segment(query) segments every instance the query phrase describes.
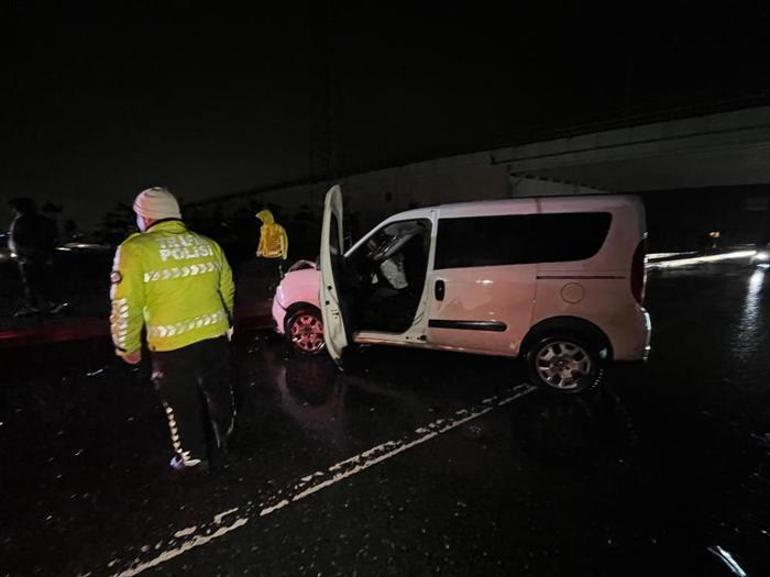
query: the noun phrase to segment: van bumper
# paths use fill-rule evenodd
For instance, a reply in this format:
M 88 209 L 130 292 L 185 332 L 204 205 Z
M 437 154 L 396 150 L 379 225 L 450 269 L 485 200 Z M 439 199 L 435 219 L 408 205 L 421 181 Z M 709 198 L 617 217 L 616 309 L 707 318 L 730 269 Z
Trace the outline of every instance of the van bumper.
M 275 330 L 280 334 L 284 334 L 284 325 L 286 314 L 286 310 L 281 304 L 278 298 L 274 298 L 272 305 L 272 314 L 273 320 L 275 324 Z
M 619 362 L 645 362 L 649 357 L 651 350 L 651 335 L 652 331 L 651 318 L 648 312 L 644 308 L 639 307 L 632 322 L 630 321 L 623 330 L 617 331 L 613 336 L 616 338 L 611 338 L 614 349 L 614 361 Z
M 644 309 L 642 309 L 645 334 L 645 342 L 640 361 L 645 362 L 647 361 L 651 352 L 651 343 L 652 327 L 650 314 Z

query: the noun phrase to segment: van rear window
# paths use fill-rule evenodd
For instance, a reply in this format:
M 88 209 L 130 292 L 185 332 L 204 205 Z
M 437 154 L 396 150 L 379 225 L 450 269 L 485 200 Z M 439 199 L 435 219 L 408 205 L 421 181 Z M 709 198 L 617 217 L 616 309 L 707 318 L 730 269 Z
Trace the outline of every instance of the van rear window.
M 611 214 L 602 212 L 568 213 L 472 217 L 439 219 L 434 269 L 521 264 L 541 262 L 559 262 L 584 260 L 593 256 L 598 252 L 607 236 L 611 221 Z

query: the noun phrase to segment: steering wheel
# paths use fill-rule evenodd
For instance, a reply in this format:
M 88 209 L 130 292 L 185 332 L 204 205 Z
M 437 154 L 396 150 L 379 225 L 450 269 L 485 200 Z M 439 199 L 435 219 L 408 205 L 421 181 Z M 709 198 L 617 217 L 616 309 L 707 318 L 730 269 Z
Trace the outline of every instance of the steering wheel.
M 377 262 L 379 259 L 380 255 L 384 253 L 391 241 L 391 239 L 386 238 L 378 244 L 373 246 L 370 246 L 366 256 L 368 261 Z
M 380 246 L 372 253 L 371 258 L 375 263 L 379 263 L 387 259 L 403 247 L 416 233 L 413 233 L 397 236 L 384 243 Z

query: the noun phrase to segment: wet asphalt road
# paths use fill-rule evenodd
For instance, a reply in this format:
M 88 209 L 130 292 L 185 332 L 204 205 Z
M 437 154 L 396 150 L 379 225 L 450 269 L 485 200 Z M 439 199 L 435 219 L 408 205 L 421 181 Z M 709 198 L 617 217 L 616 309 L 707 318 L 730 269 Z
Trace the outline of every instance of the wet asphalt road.
M 286 358 L 281 343 L 268 334 L 241 335 L 235 347 L 239 412 L 237 457 L 227 470 L 204 480 L 179 484 L 165 472 L 170 453 L 167 427 L 144 365 L 135 371 L 113 360 L 106 342 L 79 343 L 2 353 L 3 381 L 0 390 L 0 575 L 129 575 L 133 566 L 147 575 L 737 575 L 716 552 L 725 551 L 749 575 L 770 575 L 770 272 L 726 264 L 651 274 L 647 295 L 654 326 L 654 353 L 648 365 L 608 370 L 604 389 L 584 398 L 557 398 L 526 387 L 523 366 L 505 359 L 377 348 L 357 352 L 343 374 L 324 358 Z

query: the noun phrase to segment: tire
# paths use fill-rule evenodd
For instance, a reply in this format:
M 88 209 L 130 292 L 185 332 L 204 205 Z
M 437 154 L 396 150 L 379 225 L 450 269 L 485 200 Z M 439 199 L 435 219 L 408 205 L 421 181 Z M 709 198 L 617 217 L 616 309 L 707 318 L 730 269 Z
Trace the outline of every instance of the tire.
M 285 323 L 285 335 L 289 346 L 292 351 L 304 355 L 316 355 L 323 351 L 325 347 L 323 336 L 323 323 L 320 311 L 314 307 L 309 306 L 301 308 L 291 314 Z
M 534 384 L 546 390 L 561 394 L 579 394 L 594 389 L 601 380 L 603 372 L 601 348 L 586 337 L 572 334 L 557 334 L 542 339 L 529 349 L 526 357 L 530 380 Z

